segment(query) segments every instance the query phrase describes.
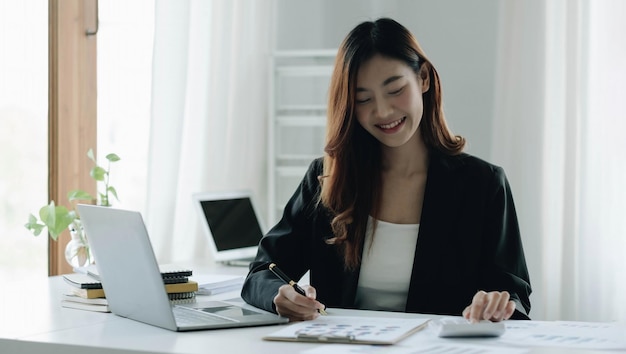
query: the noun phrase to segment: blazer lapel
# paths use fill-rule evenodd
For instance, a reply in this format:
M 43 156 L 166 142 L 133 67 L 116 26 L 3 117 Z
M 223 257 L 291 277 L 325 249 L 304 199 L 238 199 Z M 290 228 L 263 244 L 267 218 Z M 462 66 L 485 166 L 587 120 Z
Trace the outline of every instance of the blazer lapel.
M 420 303 L 427 301 L 435 301 L 436 294 L 431 294 L 429 287 L 437 277 L 437 272 L 432 265 L 441 257 L 440 252 L 447 246 L 440 244 L 442 240 L 438 236 L 444 229 L 451 211 L 450 202 L 454 194 L 454 185 L 451 172 L 454 168 L 454 161 L 443 156 L 436 152 L 431 152 L 425 192 L 419 231 L 406 307 L 406 312 L 417 312 Z

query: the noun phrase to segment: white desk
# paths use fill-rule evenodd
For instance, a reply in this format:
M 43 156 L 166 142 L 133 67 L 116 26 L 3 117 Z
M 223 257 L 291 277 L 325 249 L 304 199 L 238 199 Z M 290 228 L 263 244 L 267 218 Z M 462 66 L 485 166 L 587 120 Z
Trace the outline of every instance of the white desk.
M 0 308 L 0 353 L 57 353 L 62 354 L 87 353 L 210 353 L 295 353 L 325 344 L 276 342 L 265 341 L 261 339 L 264 335 L 278 330 L 278 326 L 271 326 L 178 333 L 144 324 L 108 313 L 100 313 L 64 308 L 60 306 L 61 296 L 67 286 L 60 276 L 19 284 L 10 284 L 8 289 L 2 289 Z M 546 348 L 534 348 L 531 353 L 608 353 L 604 351 L 577 351 L 570 349 Z M 345 315 L 357 315 L 365 313 L 369 315 L 389 316 L 389 313 L 332 309 L 333 313 Z M 212 299 L 225 299 L 238 296 L 238 292 L 215 295 Z M 488 339 L 470 341 L 475 344 L 489 343 Z M 392 314 L 400 317 L 421 315 L 405 314 Z

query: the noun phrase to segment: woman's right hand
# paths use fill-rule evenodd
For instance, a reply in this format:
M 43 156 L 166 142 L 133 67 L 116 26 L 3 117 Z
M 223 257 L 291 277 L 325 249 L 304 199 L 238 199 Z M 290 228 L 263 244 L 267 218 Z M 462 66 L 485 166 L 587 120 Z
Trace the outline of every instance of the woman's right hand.
M 316 291 L 314 287 L 307 285 L 303 286 L 306 296 L 297 293 L 292 286 L 285 284 L 279 288 L 279 290 L 273 301 L 275 305 L 277 313 L 282 316 L 289 318 L 290 321 L 297 321 L 312 320 L 316 318 L 320 315 L 317 309 L 325 309 L 325 306 L 316 300 Z

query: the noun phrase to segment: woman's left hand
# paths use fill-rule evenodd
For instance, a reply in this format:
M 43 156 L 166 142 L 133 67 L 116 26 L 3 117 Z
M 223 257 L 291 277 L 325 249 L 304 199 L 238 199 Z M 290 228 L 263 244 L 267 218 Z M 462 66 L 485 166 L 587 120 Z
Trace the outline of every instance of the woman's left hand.
M 515 303 L 510 300 L 510 294 L 506 291 L 492 291 L 488 293 L 484 291 L 478 291 L 474 296 L 470 305 L 466 307 L 462 314 L 464 318 L 473 323 L 485 320 L 496 322 L 509 319 L 515 311 Z

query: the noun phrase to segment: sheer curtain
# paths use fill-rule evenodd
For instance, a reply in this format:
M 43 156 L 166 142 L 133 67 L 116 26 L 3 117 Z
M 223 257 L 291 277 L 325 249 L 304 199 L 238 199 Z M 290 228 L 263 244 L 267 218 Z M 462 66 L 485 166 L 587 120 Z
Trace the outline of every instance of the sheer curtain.
M 156 0 L 153 68 L 153 79 L 146 215 L 147 225 L 158 260 L 163 263 L 194 259 L 210 260 L 200 222 L 191 198 L 194 192 L 230 189 L 250 189 L 263 201 L 267 183 L 265 130 L 266 130 L 269 45 L 272 20 L 271 2 L 250 0 L 186 0 Z
M 522 2 L 503 2 L 501 10 L 501 30 L 499 38 L 499 58 L 493 144 L 493 160 L 505 167 L 513 186 L 534 290 L 531 315 L 535 319 L 554 319 L 599 321 L 626 320 L 626 286 L 624 281 L 626 242 L 626 161 L 622 156 L 626 148 L 623 132 L 626 128 L 626 121 L 623 117 L 624 83 L 626 79 L 626 49 L 620 35 L 626 32 L 626 5 L 621 1 L 559 0 L 549 1 L 533 0 Z

